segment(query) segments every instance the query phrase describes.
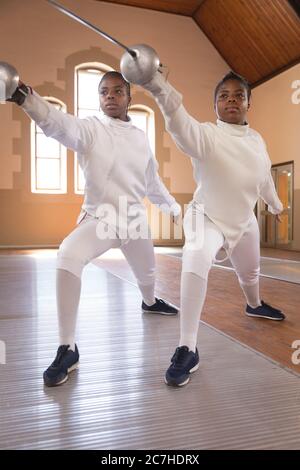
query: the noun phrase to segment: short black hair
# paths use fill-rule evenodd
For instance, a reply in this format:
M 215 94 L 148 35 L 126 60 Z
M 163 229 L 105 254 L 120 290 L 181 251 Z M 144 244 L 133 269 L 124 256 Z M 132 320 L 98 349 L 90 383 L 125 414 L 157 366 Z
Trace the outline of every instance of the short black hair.
M 251 94 L 251 88 L 250 84 L 245 78 L 238 74 L 232 71 L 229 71 L 219 82 L 216 87 L 214 93 L 214 102 L 216 102 L 217 95 L 222 85 L 226 82 L 230 80 L 235 80 L 239 82 L 246 89 L 247 93 L 248 101 L 250 100 Z
M 131 94 L 131 90 L 130 83 L 126 81 L 122 74 L 120 72 L 114 71 L 108 71 L 110 72 L 106 72 L 102 77 L 99 84 L 98 89 L 99 90 L 102 83 L 106 78 L 111 78 L 109 77 L 116 78 L 120 78 L 123 82 L 126 87 L 127 93 L 130 98 Z

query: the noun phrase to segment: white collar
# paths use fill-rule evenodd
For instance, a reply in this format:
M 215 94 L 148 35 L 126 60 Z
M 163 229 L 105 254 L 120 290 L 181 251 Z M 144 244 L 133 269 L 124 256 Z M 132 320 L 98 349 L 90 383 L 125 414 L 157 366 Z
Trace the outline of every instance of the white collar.
M 132 121 L 130 117 L 129 116 L 129 121 L 124 121 L 117 118 L 113 118 L 106 115 L 102 115 L 101 120 L 105 121 L 109 126 L 121 129 L 126 129 L 132 127 Z
M 226 122 L 219 119 L 217 119 L 217 127 L 221 128 L 223 131 L 230 135 L 242 137 L 247 135 L 249 131 L 249 124 L 239 125 Z

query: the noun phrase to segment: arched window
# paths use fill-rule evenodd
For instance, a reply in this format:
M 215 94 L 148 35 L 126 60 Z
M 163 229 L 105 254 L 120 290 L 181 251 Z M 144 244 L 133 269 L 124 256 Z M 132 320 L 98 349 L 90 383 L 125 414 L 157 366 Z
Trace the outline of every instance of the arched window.
M 141 104 L 137 104 L 130 106 L 128 114 L 132 120 L 133 124 L 137 127 L 141 129 L 147 134 L 152 152 L 155 156 L 155 126 L 154 111 L 150 108 Z
M 98 85 L 104 73 L 113 69 L 105 64 L 92 62 L 94 63 L 86 63 L 78 65 L 75 69 L 75 114 L 81 118 L 92 115 L 102 115 L 102 113 L 99 109 L 99 104 Z M 75 153 L 74 169 L 75 173 L 74 177 L 75 185 L 75 193 L 83 195 L 85 182 L 83 173 L 79 166 L 77 156 Z
M 31 125 L 31 190 L 33 193 L 56 194 L 67 193 L 67 157 L 66 148 L 54 139 L 45 136 L 42 130 L 32 120 Z M 60 110 L 66 113 L 66 107 L 64 103 L 57 99 L 52 97 L 45 97 L 46 100 Z
M 128 113 L 134 125 L 144 131 L 148 137 L 151 150 L 155 157 L 155 118 L 154 111 L 150 108 L 144 105 L 140 104 L 130 106 Z M 155 238 L 160 239 L 160 225 L 159 221 L 161 216 L 160 217 L 159 209 L 153 205 L 151 205 L 149 200 L 145 199 L 145 204 L 148 209 L 148 215 L 152 233 Z

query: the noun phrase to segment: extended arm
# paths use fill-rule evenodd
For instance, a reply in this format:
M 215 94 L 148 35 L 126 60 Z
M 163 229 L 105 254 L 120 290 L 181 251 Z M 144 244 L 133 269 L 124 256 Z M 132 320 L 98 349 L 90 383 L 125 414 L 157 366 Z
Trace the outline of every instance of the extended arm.
M 89 119 L 80 119 L 71 115 L 58 110 L 35 92 L 32 92 L 27 96 L 22 105 L 23 110 L 28 114 L 30 118 L 34 120 L 43 131 L 47 137 L 52 137 L 67 147 L 73 150 L 84 154 L 93 143 L 93 122 Z

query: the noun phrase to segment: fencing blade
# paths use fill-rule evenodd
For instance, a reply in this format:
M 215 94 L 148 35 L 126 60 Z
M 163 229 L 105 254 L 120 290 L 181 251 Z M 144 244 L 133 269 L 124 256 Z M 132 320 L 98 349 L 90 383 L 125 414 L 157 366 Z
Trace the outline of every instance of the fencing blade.
M 101 30 L 97 27 L 88 21 L 82 18 L 81 17 L 65 7 L 53 0 L 45 0 L 59 11 L 63 13 L 71 18 L 87 27 L 116 45 L 119 46 L 124 49 L 135 59 L 137 55 L 135 51 L 129 48 L 113 37 Z

